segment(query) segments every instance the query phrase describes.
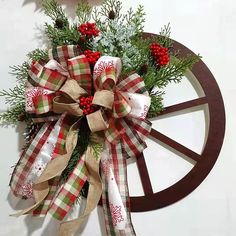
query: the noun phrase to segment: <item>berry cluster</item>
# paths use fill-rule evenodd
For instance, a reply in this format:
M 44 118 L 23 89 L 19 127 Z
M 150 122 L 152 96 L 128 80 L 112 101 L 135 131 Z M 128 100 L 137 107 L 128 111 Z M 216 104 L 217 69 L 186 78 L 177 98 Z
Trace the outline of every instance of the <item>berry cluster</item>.
M 86 22 L 88 23 L 81 24 L 78 28 L 79 32 L 83 35 L 89 37 L 87 38 L 92 38 L 94 35 L 94 37 L 98 36 L 100 31 L 99 30 L 98 28 L 97 30 L 95 23 Z
M 93 96 L 84 97 L 84 96 L 80 98 L 80 107 L 83 111 L 83 114 L 86 115 L 87 115 L 94 112 L 95 111 L 95 107 L 92 104 Z
M 101 55 L 102 54 L 98 51 L 92 52 L 94 51 L 89 50 L 85 50 L 84 53 L 84 54 L 88 60 L 91 65 L 95 65 L 95 64 L 100 57 Z
M 168 48 L 163 47 L 157 43 L 152 43 L 150 46 L 151 53 L 157 65 L 162 66 L 164 66 L 168 64 L 170 59 L 169 55 L 168 54 Z

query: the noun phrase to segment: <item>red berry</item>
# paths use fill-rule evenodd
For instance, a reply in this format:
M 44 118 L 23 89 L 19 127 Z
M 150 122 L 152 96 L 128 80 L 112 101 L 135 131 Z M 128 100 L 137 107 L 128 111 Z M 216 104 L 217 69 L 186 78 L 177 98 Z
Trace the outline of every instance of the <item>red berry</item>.
M 160 45 L 156 43 L 152 43 L 150 46 L 151 53 L 156 64 L 160 66 L 164 66 L 168 64 L 169 61 L 168 48 L 163 47 Z
M 99 31 L 96 27 L 95 23 L 92 23 L 88 22 L 86 23 L 85 23 L 79 26 L 78 29 L 81 34 L 87 36 L 89 38 L 98 36 L 99 32 Z

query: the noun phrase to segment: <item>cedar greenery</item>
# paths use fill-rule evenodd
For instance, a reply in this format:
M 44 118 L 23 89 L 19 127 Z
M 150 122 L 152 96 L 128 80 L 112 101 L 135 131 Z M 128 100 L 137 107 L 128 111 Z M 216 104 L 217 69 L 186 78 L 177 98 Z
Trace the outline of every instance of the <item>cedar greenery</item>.
M 105 0 L 100 7 L 91 7 L 86 0 L 81 0 L 76 9 L 77 18 L 75 23 L 71 23 L 66 15 L 62 6 L 54 0 L 44 0 L 43 5 L 44 13 L 51 19 L 52 23 L 45 23 L 45 32 L 49 40 L 50 44 L 48 48 L 71 44 L 79 45 L 82 51 L 89 49 L 95 51 L 99 51 L 104 55 L 116 56 L 121 58 L 123 64 L 122 77 L 133 71 L 138 72 L 143 78 L 145 82 L 146 88 L 149 92 L 151 99 L 151 105 L 148 114 L 149 118 L 157 116 L 163 109 L 163 99 L 164 89 L 170 82 L 179 82 L 187 70 L 191 68 L 199 59 L 199 56 L 190 55 L 181 59 L 173 49 L 173 43 L 170 37 L 171 28 L 169 23 L 163 27 L 158 36 L 154 36 L 147 38 L 143 38 L 143 30 L 145 19 L 145 14 L 143 6 L 139 6 L 135 11 L 131 8 L 124 14 L 122 10 L 122 2 L 118 0 Z M 24 98 L 25 84 L 28 78 L 28 72 L 30 65 L 33 61 L 49 61 L 47 50 L 37 49 L 27 54 L 28 60 L 21 65 L 11 66 L 11 74 L 15 76 L 18 84 L 12 89 L 0 91 L 0 96 L 5 97 L 6 103 L 10 105 L 9 109 L 0 115 L 0 121 L 4 123 L 16 123 L 21 115 L 25 113 L 25 100 Z M 66 181 L 81 157 L 89 145 L 91 146 L 95 157 L 98 157 L 103 148 L 101 144 L 94 143 L 92 142 L 86 119 L 82 118 L 81 121 L 83 123 L 79 131 L 77 145 L 66 168 L 61 175 L 61 182 Z M 170 63 L 165 66 L 157 68 L 151 55 L 150 46 L 153 42 L 157 43 L 164 47 L 169 48 Z M 78 29 L 78 26 L 89 21 L 94 21 L 97 27 L 100 31 L 100 36 L 95 40 L 92 38 L 86 40 L 82 40 L 81 34 Z M 86 195 L 88 184 L 83 188 L 82 195 Z M 25 121 L 30 125 L 30 118 L 26 115 Z
M 68 44 L 79 45 L 81 51 L 89 49 L 95 51 L 99 51 L 104 55 L 116 56 L 121 58 L 123 64 L 122 77 L 134 71 L 138 72 L 143 78 L 146 86 L 151 98 L 151 105 L 148 114 L 149 118 L 157 116 L 163 109 L 163 99 L 164 89 L 170 82 L 179 82 L 187 70 L 191 68 L 201 57 L 190 55 L 184 58 L 178 58 L 178 52 L 173 51 L 173 43 L 170 37 L 171 28 L 169 24 L 163 27 L 158 36 L 154 36 L 146 38 L 143 37 L 143 30 L 145 19 L 145 14 L 143 6 L 139 6 L 135 11 L 131 8 L 125 13 L 122 12 L 122 2 L 118 0 L 105 0 L 101 6 L 93 8 L 84 0 L 80 1 L 76 9 L 77 18 L 75 23 L 71 23 L 66 15 L 64 10 L 61 5 L 54 0 L 44 0 L 43 5 L 44 13 L 51 19 L 52 23 L 45 23 L 45 32 L 50 42 L 49 48 Z M 28 78 L 28 72 L 30 65 L 33 61 L 42 61 L 47 62 L 49 59 L 47 54 L 47 50 L 37 49 L 27 54 L 28 60 L 21 65 L 11 66 L 11 74 L 15 76 L 18 84 L 12 89 L 0 91 L 0 96 L 5 97 L 6 102 L 11 107 L 5 112 L 0 115 L 0 121 L 3 123 L 16 123 L 23 113 L 29 128 L 32 123 L 30 119 L 25 112 L 25 97 L 24 99 L 25 84 Z M 66 168 L 61 175 L 61 181 L 65 182 L 89 145 L 91 146 L 95 157 L 99 156 L 103 149 L 102 145 L 92 141 L 86 119 L 82 118 L 76 147 Z M 150 44 L 155 42 L 164 47 L 169 48 L 170 63 L 165 66 L 157 68 L 150 51 Z M 95 40 L 91 38 L 83 41 L 77 26 L 93 20 L 100 31 L 100 36 Z M 82 190 L 82 196 L 87 196 L 88 184 Z
M 36 49 L 31 52 L 27 54 L 27 57 L 33 61 L 40 61 L 40 60 L 44 61 L 48 61 L 49 57 L 48 59 L 48 54 L 46 50 L 38 49 Z M 29 70 L 29 65 L 28 68 Z M 27 72 L 28 74 L 28 69 Z
M 62 6 L 54 0 L 45 0 L 43 3 L 44 14 L 52 19 L 53 24 L 45 23 L 45 32 L 51 42 L 51 47 L 67 44 L 80 44 L 82 49 L 92 49 L 107 53 L 111 53 L 109 49 L 112 43 L 115 48 L 111 55 L 120 57 L 123 61 L 123 74 L 127 74 L 134 70 L 141 73 L 145 81 L 146 87 L 151 94 L 152 101 L 148 116 L 151 117 L 156 116 L 158 112 L 162 110 L 163 106 L 161 97 L 163 93 L 163 89 L 171 82 L 179 82 L 184 75 L 185 71 L 190 68 L 198 61 L 200 57 L 191 55 L 184 58 L 176 58 L 177 52 L 170 51 L 171 55 L 171 62 L 166 66 L 158 68 L 154 65 L 152 58 L 149 52 L 149 45 L 153 42 L 157 42 L 161 45 L 172 49 L 173 43 L 170 37 L 171 28 L 169 24 L 163 27 L 158 36 L 154 36 L 147 39 L 143 40 L 140 34 L 143 32 L 143 24 L 145 21 L 145 14 L 143 6 L 139 6 L 136 11 L 131 8 L 124 14 L 122 12 L 122 2 L 118 0 L 105 0 L 101 6 L 93 8 L 88 4 L 86 0 L 82 0 L 77 6 L 76 13 L 78 18 L 76 22 L 71 25 Z M 8 91 L 4 90 L 0 91 L 0 96 L 4 96 L 11 107 L 8 111 L 0 115 L 0 120 L 6 122 L 16 122 L 18 115 L 24 111 L 24 84 L 27 79 L 30 61 L 48 61 L 47 50 L 37 49 L 28 54 L 29 61 L 25 62 L 20 66 L 11 66 L 12 74 L 16 76 L 18 84 L 15 88 Z M 92 42 L 82 42 L 80 33 L 77 26 L 92 19 L 95 21 L 97 26 L 101 30 L 101 35 L 105 35 L 104 39 L 110 41 L 106 47 L 100 39 L 95 46 Z M 130 38 L 127 36 L 126 41 L 123 45 L 116 36 L 121 30 L 132 24 L 135 29 Z M 106 32 L 112 32 L 113 36 L 106 36 Z M 148 68 L 146 73 L 142 73 L 144 66 Z M 130 45 L 125 47 L 129 41 Z M 154 94 L 154 90 L 159 92 Z M 158 97 L 154 98 L 155 94 Z
M 79 44 L 83 50 L 87 49 L 98 50 L 106 54 L 120 57 L 123 61 L 123 74 L 127 74 L 133 71 L 141 72 L 148 90 L 151 94 L 151 106 L 148 115 L 150 117 L 156 116 L 163 108 L 162 99 L 163 89 L 171 82 L 179 82 L 184 75 L 185 71 L 190 68 L 199 60 L 199 56 L 190 55 L 184 58 L 178 58 L 178 53 L 173 51 L 173 44 L 170 35 L 171 29 L 169 24 L 163 27 L 158 36 L 154 36 L 144 40 L 139 33 L 143 33 L 143 25 L 145 21 L 145 14 L 143 6 L 139 6 L 137 10 L 129 9 L 126 13 L 122 13 L 122 2 L 118 0 L 105 0 L 101 6 L 93 8 L 88 4 L 86 0 L 82 0 L 78 5 L 76 10 L 77 18 L 77 22 L 71 25 L 61 5 L 54 0 L 44 0 L 43 5 L 44 13 L 52 19 L 53 24 L 45 23 L 45 31 L 50 41 L 50 47 L 54 47 L 66 44 Z M 24 111 L 24 99 L 23 94 L 24 88 L 24 84 L 28 76 L 29 63 L 31 61 L 48 61 L 47 50 L 37 49 L 27 54 L 30 61 L 25 62 L 20 66 L 15 66 L 11 67 L 12 71 L 11 73 L 16 76 L 18 84 L 14 89 L 8 91 L 4 90 L 0 92 L 0 96 L 4 96 L 11 107 L 8 111 L 0 115 L 0 120 L 6 122 L 16 122 L 18 115 Z M 167 66 L 156 68 L 150 55 L 149 46 L 153 42 L 157 42 L 162 46 L 170 48 L 171 61 Z M 77 26 L 90 20 L 94 20 L 101 33 L 104 37 L 104 41 L 99 41 L 95 44 L 89 40 L 86 42 L 81 41 L 81 36 Z M 118 39 L 117 34 L 130 25 L 134 27 L 131 38 L 127 31 L 126 43 Z M 142 69 L 145 66 L 148 72 L 142 73 Z M 113 44 L 114 50 L 110 50 Z M 103 42 L 107 41 L 106 46 Z

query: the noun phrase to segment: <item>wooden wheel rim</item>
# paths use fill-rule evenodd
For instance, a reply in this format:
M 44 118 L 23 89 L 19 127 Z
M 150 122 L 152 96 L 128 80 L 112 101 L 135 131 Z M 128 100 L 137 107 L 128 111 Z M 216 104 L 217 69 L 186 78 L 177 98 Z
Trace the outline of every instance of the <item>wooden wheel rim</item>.
M 130 197 L 131 207 L 131 212 L 140 212 L 158 209 L 169 205 L 176 202 L 189 194 L 202 183 L 213 167 L 219 155 L 223 142 L 225 130 L 225 114 L 224 105 L 221 93 L 215 79 L 210 71 L 204 63 L 201 60 L 194 65 L 191 71 L 198 81 L 206 96 L 189 101 L 165 108 L 167 109 L 161 114 L 165 114 L 205 104 L 208 104 L 209 118 L 209 129 L 204 148 L 201 154 L 198 154 L 171 139 L 157 131 L 152 129 L 150 136 L 155 139 L 163 142 L 174 149 L 196 161 L 196 163 L 189 173 L 177 182 L 171 186 L 159 192 L 155 193 L 153 192 L 143 153 L 137 160 L 137 163 L 145 195 L 141 196 Z M 189 54 L 194 54 L 191 50 L 174 40 L 174 49 L 179 51 L 180 56 L 185 56 Z M 155 34 L 146 33 L 143 35 L 147 38 Z

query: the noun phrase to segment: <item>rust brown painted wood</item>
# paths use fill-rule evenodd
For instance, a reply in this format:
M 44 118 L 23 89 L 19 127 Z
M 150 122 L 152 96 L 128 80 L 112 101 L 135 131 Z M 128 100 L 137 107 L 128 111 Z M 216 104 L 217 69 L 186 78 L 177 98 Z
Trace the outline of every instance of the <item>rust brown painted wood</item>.
M 175 112 L 184 110 L 190 108 L 191 108 L 202 105 L 207 103 L 207 99 L 206 97 L 203 97 L 195 99 L 185 102 L 181 103 L 166 107 L 164 109 L 161 113 L 158 114 L 158 116 L 164 115 Z
M 201 61 L 194 65 L 191 71 L 195 76 L 200 84 L 205 94 L 205 97 L 168 107 L 159 115 L 162 115 L 189 108 L 208 103 L 209 115 L 209 130 L 205 146 L 200 156 L 193 154 L 195 160 L 196 158 L 196 163 L 190 172 L 175 184 L 159 192 L 151 194 L 151 193 L 144 196 L 130 197 L 131 205 L 131 211 L 136 212 L 148 211 L 164 207 L 174 203 L 185 197 L 200 185 L 201 183 L 207 176 L 213 167 L 219 155 L 223 142 L 225 130 L 225 114 L 223 101 L 221 93 L 215 79 L 210 71 L 204 63 Z M 185 56 L 189 54 L 194 54 L 191 50 L 174 40 L 174 49 L 179 50 L 179 56 Z M 174 141 L 158 134 L 157 138 L 162 139 L 168 146 L 174 146 L 174 148 L 179 149 L 173 141 Z M 147 174 L 145 169 L 144 171 L 144 175 L 140 174 L 141 178 L 144 178 L 141 182 L 145 185 L 145 177 Z M 143 37 L 148 37 L 153 36 L 153 34 L 145 33 Z M 139 172 L 147 167 L 140 165 Z M 149 176 L 146 181 L 150 182 Z M 145 157 L 147 162 L 149 157 Z M 182 149 L 184 146 L 180 144 Z
M 151 194 L 152 196 L 153 192 L 152 185 L 150 179 L 148 171 L 144 157 L 143 152 L 137 159 L 137 164 L 141 180 L 144 193 L 146 196 Z
M 160 141 L 177 151 L 183 154 L 196 162 L 200 160 L 201 157 L 202 156 L 193 151 L 181 144 L 170 138 L 165 135 L 154 129 L 152 129 L 150 133 L 150 136 Z

